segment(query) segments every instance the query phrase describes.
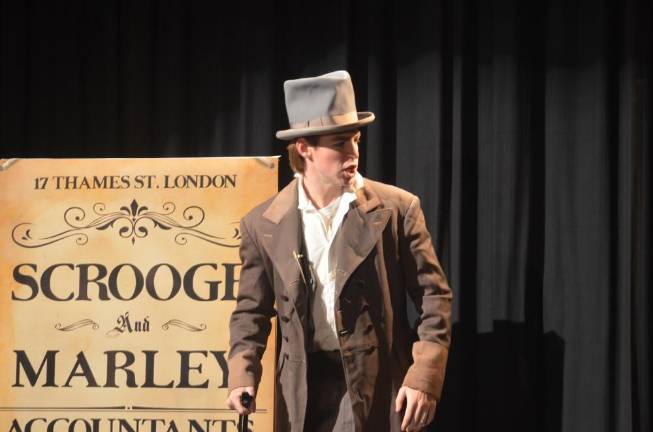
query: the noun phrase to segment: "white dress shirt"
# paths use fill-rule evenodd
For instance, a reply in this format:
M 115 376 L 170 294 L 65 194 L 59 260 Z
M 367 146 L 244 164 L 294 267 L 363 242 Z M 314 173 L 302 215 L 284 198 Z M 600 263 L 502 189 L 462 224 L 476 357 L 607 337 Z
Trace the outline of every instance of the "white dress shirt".
M 301 212 L 305 245 L 309 263 L 316 282 L 316 290 L 313 294 L 312 315 L 314 327 L 314 350 L 336 350 L 340 349 L 337 333 L 335 319 L 335 271 L 337 267 L 337 259 L 331 246 L 334 238 L 349 208 L 349 204 L 356 199 L 355 191 L 363 186 L 363 178 L 360 174 L 356 173 L 353 187 L 349 190 L 343 190 L 343 194 L 322 209 L 316 209 L 306 194 L 303 185 L 303 178 L 301 174 L 294 175 L 298 178 L 298 207 Z

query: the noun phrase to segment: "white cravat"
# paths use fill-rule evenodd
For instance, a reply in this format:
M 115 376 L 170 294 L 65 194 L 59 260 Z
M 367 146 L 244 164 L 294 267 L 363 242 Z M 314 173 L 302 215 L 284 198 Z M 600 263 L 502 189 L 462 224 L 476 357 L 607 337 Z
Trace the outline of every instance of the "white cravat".
M 335 306 L 335 270 L 337 266 L 337 259 L 331 246 L 337 232 L 349 208 L 349 204 L 356 199 L 355 191 L 363 186 L 363 177 L 357 172 L 354 179 L 354 186 L 349 190 L 343 190 L 342 194 L 322 209 L 316 209 L 306 194 L 303 185 L 303 178 L 302 174 L 296 174 L 298 181 L 298 207 L 301 212 L 305 245 L 309 263 L 316 279 L 316 290 L 313 296 L 312 315 L 314 326 L 314 346 L 316 350 L 336 350 L 340 348 L 336 329 L 334 306 Z

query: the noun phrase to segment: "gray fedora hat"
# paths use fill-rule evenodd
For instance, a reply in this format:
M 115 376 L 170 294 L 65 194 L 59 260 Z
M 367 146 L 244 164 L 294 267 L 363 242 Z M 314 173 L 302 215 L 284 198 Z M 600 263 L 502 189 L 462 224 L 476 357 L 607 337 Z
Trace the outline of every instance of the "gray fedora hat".
M 319 76 L 284 81 L 285 102 L 291 129 L 276 131 L 276 137 L 283 140 L 291 140 L 299 137 L 343 132 L 364 126 L 374 121 L 375 117 L 372 112 L 358 112 L 355 105 L 355 99 L 353 87 L 349 73 L 345 71 L 337 71 Z

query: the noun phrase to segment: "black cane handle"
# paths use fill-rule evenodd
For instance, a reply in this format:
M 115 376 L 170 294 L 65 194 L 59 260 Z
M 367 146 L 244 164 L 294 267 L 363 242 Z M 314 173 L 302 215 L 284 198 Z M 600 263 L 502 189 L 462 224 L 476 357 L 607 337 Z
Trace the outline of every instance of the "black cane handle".
M 248 432 L 248 414 L 242 414 L 239 416 L 238 427 L 238 432 Z M 240 396 L 240 403 L 244 408 L 249 409 L 252 401 L 252 397 L 248 392 L 243 392 Z
M 243 392 L 240 396 L 240 401 L 242 406 L 246 408 L 249 408 L 251 404 L 252 400 L 252 396 L 247 392 Z

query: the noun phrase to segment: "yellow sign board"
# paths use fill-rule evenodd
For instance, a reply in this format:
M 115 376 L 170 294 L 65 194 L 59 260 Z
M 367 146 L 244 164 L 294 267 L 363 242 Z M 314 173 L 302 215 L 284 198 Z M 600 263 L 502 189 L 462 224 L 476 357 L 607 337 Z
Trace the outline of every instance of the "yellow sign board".
M 236 430 L 237 414 L 226 407 L 229 318 L 235 304 L 241 263 L 238 256 L 240 219 L 252 208 L 277 192 L 277 157 L 258 158 L 82 159 L 0 160 L 0 431 L 41 432 L 227 432 Z M 272 333 L 264 359 L 264 375 L 257 397 L 257 413 L 248 417 L 251 431 L 273 431 L 274 337 Z

